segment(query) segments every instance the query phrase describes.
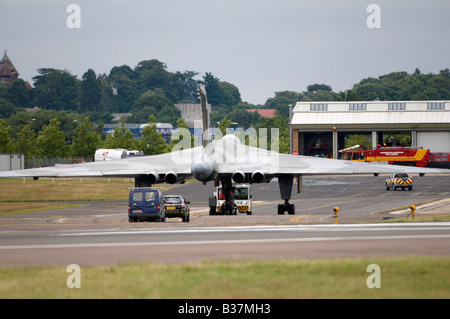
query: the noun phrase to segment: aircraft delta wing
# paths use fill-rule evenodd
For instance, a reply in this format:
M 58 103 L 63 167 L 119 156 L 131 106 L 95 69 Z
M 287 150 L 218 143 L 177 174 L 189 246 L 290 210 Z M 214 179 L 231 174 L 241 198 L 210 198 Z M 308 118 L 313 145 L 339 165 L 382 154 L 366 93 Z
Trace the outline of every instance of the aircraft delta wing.
M 294 205 L 289 203 L 294 178 L 304 175 L 345 174 L 387 174 L 401 172 L 417 174 L 434 173 L 446 173 L 450 170 L 403 166 L 387 165 L 294 155 L 282 154 L 276 152 L 242 144 L 237 136 L 229 134 L 220 139 L 212 140 L 209 123 L 203 123 L 204 137 L 202 146 L 174 151 L 170 153 L 151 156 L 141 156 L 127 159 L 47 167 L 21 170 L 0 172 L 0 177 L 31 177 L 35 179 L 42 177 L 134 177 L 136 187 L 144 187 L 163 182 L 171 184 L 184 181 L 189 178 L 195 178 L 205 184 L 210 181 L 220 182 L 224 190 L 225 201 L 220 212 L 231 215 L 235 206 L 231 195 L 232 183 L 255 183 L 270 182 L 274 177 L 278 179 L 281 197 L 285 203 L 278 205 L 278 213 L 282 215 L 286 211 L 291 214 L 295 213 Z M 206 106 L 206 92 L 200 88 L 200 94 L 202 105 L 203 119 L 208 120 Z
M 6 171 L 0 172 L 0 177 L 30 177 L 37 179 L 40 177 L 66 178 L 75 177 L 135 177 L 137 186 L 148 186 L 155 183 L 162 182 L 174 183 L 192 176 L 190 163 L 184 164 L 178 161 L 174 162 L 171 158 L 173 157 L 171 153 L 151 156 L 140 156 L 119 160 L 100 161 L 96 162 L 75 164 L 64 164 L 48 167 L 36 168 L 12 171 Z M 179 151 L 178 158 L 190 158 L 196 149 L 200 149 L 201 147 Z

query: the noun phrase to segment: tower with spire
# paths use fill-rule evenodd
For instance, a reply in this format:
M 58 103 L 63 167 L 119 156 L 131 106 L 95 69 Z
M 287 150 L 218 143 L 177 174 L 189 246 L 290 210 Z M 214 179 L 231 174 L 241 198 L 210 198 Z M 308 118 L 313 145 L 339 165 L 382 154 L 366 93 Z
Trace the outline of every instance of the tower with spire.
M 4 54 L 4 55 L 0 62 L 0 82 L 5 83 L 11 83 L 19 78 L 19 73 L 7 55 L 7 51 L 5 49 Z

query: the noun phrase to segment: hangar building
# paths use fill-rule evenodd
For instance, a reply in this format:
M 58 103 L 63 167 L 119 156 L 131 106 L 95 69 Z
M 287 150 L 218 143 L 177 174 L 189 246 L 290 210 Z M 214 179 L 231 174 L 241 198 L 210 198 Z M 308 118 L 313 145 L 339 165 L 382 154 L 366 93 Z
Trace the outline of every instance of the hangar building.
M 346 148 L 346 139 L 353 135 L 363 135 L 364 143 L 367 149 L 379 146 L 394 146 L 430 149 L 431 161 L 441 167 L 449 167 L 450 139 L 450 101 L 372 101 L 348 102 L 298 102 L 291 112 L 289 126 L 291 133 L 291 153 L 300 155 L 321 156 L 339 158 L 339 150 Z M 400 134 L 407 139 L 409 145 L 401 144 L 394 138 Z

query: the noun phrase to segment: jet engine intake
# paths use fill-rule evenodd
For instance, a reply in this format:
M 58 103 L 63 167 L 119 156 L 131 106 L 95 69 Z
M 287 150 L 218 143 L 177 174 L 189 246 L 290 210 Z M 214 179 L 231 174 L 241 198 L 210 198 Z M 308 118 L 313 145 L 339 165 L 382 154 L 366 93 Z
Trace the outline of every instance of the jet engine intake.
M 170 172 L 165 175 L 165 182 L 171 184 L 175 184 L 177 181 L 178 177 L 176 173 L 174 172 Z
M 259 171 L 256 171 L 252 173 L 251 178 L 252 182 L 255 183 L 263 183 L 261 182 L 265 181 L 265 176 L 263 172 Z
M 243 171 L 236 171 L 232 176 L 232 180 L 236 183 L 241 183 L 245 182 L 246 175 L 245 174 Z
M 148 174 L 147 173 L 147 178 L 150 184 L 152 185 L 158 183 L 160 179 L 159 178 L 159 174 L 157 172 L 153 171 Z

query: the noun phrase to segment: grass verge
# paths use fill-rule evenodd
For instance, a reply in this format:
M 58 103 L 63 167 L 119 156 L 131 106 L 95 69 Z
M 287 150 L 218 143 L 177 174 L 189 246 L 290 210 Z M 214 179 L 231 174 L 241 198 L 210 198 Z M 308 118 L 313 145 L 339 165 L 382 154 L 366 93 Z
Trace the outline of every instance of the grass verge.
M 36 181 L 29 179 L 0 179 L 0 202 L 16 202 L 39 201 L 73 201 L 96 200 L 125 200 L 128 198 L 129 188 L 134 186 L 134 179 L 110 178 L 83 178 L 63 179 L 41 178 Z
M 33 213 L 45 211 L 65 209 L 79 206 L 81 205 L 61 203 L 58 204 L 33 202 L 34 203 L 28 202 L 15 202 L 13 203 L 5 203 L 0 206 L 0 216 L 9 216 L 23 214 Z
M 15 178 L 0 178 L 0 202 L 58 201 L 90 201 L 127 200 L 129 195 L 129 189 L 134 187 L 134 178 L 128 178 L 41 178 L 35 181 L 31 179 Z M 162 186 L 160 190 L 165 191 L 178 185 L 171 186 Z
M 434 215 L 435 214 L 431 215 L 416 215 L 413 220 L 411 217 L 407 218 L 395 218 L 395 217 L 388 219 L 377 221 L 372 222 L 374 223 L 401 223 L 422 222 L 441 222 L 450 221 L 450 215 L 438 215 L 440 214 Z
M 429 298 L 446 299 L 450 298 L 450 259 L 442 257 L 430 258 L 411 256 L 407 257 L 280 261 L 236 261 L 230 260 L 189 264 L 168 264 L 134 263 L 113 266 L 91 267 L 81 267 L 80 281 L 81 288 L 68 289 L 66 281 L 70 273 L 66 273 L 66 267 L 0 268 L 0 298 L 169 298 L 173 299 L 214 298 L 226 299 L 231 298 L 393 298 Z M 366 282 L 373 272 L 366 272 L 369 264 L 378 264 L 381 270 L 380 277 L 381 288 L 368 288 Z

